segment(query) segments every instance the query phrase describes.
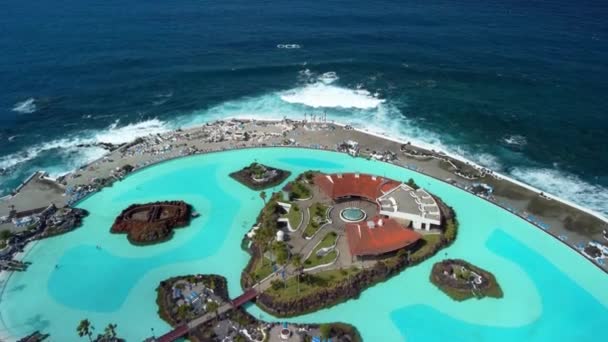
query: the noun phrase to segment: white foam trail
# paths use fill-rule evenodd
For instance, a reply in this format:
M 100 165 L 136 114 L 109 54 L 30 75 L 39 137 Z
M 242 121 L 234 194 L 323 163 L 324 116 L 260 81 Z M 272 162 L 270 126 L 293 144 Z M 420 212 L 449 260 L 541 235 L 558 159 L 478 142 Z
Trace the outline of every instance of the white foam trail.
M 36 103 L 34 98 L 29 98 L 21 102 L 16 103 L 12 109 L 12 111 L 20 113 L 27 114 L 34 113 L 37 109 Z
M 362 89 L 356 90 L 330 85 L 323 83 L 317 83 L 281 93 L 279 98 L 288 103 L 304 105 L 313 108 L 345 108 L 372 109 L 376 108 L 386 100 L 376 98 L 366 90 Z

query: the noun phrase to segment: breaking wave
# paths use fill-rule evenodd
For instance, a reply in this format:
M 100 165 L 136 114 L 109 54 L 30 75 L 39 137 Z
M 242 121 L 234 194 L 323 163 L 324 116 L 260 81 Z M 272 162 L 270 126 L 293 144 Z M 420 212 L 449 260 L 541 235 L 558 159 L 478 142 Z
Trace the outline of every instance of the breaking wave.
M 72 135 L 68 137 L 34 145 L 15 153 L 0 157 L 0 168 L 9 169 L 34 160 L 46 152 L 56 152 L 66 158 L 61 158 L 64 163 L 66 159 L 69 161 L 68 165 L 61 164 L 52 168 L 57 173 L 66 172 L 74 168 L 103 156 L 107 152 L 102 148 L 95 145 L 99 143 L 106 143 L 119 144 L 131 141 L 138 137 L 165 132 L 170 129 L 165 122 L 156 119 L 152 119 L 123 126 L 119 126 L 118 120 L 102 131 L 91 131 L 78 135 Z M 46 171 L 53 173 L 50 169 Z
M 33 113 L 37 110 L 37 107 L 36 102 L 34 98 L 29 98 L 21 102 L 16 103 L 12 109 L 12 111 L 24 114 L 28 114 Z
M 605 204 L 608 203 L 608 188 L 599 185 L 591 184 L 579 178 L 578 176 L 555 169 L 537 168 L 514 168 L 510 173 L 513 177 L 517 179 L 549 193 L 572 202 L 583 206 L 608 216 L 608 211 Z
M 301 104 L 313 108 L 345 108 L 372 109 L 376 108 L 381 104 L 385 102 L 385 100 L 377 98 L 366 90 L 362 89 L 355 90 L 331 85 L 324 83 L 315 83 L 304 87 L 284 92 L 279 95 L 283 101 L 294 104 Z
M 130 124 L 121 127 L 119 126 L 120 120 L 116 121 L 105 130 L 95 134 L 93 141 L 96 143 L 102 143 L 122 144 L 133 140 L 136 138 L 153 134 L 161 133 L 169 131 L 171 129 L 167 123 L 156 118 L 148 120 Z
M 576 176 L 552 169 L 528 168 L 514 168 L 507 172 L 496 155 L 465 145 L 461 145 L 447 135 L 424 129 L 408 118 L 393 104 L 370 94 L 362 84 L 353 89 L 336 85 L 339 78 L 336 72 L 316 73 L 306 69 L 299 72 L 298 79 L 301 85 L 293 89 L 227 101 L 207 109 L 195 111 L 167 122 L 155 119 L 121 125 L 118 120 L 105 129 L 88 132 L 32 146 L 14 154 L 0 157 L 0 168 L 20 167 L 25 162 L 37 163 L 34 159 L 51 150 L 61 156 L 62 163 L 48 170 L 52 174 L 59 175 L 102 156 L 107 152 L 94 144 L 102 142 L 117 144 L 125 143 L 139 137 L 163 132 L 180 127 L 188 127 L 211 121 L 235 117 L 265 119 L 281 119 L 285 117 L 298 120 L 315 115 L 326 114 L 329 120 L 335 120 L 372 133 L 407 141 L 429 149 L 433 149 L 460 156 L 534 186 L 541 190 L 582 205 L 607 215 L 608 189 L 599 185 L 590 184 Z M 504 137 L 502 144 L 519 147 L 526 145 L 526 138 L 517 134 Z M 168 98 L 170 93 L 160 94 L 157 98 Z

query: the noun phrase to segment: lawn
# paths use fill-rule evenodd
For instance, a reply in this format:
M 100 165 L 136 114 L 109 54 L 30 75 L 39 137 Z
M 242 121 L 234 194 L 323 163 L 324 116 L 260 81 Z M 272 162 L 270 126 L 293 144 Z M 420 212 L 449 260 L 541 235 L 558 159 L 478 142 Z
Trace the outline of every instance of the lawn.
M 312 205 L 309 209 L 310 214 L 310 218 L 307 226 L 303 234 L 304 238 L 313 236 L 318 230 L 327 220 L 326 214 L 328 207 L 322 204 L 317 202 Z
M 309 187 L 305 185 L 301 182 L 295 181 L 297 182 L 293 182 L 291 189 L 290 199 L 305 199 L 310 197 L 311 195 L 311 191 Z
M 292 228 L 293 229 L 297 229 L 302 219 L 302 210 L 296 205 L 298 204 L 292 204 L 290 211 L 283 217 L 287 217 Z
M 338 254 L 337 253 L 335 249 L 327 254 L 321 257 L 320 257 L 313 253 L 304 263 L 305 267 L 308 268 L 327 264 L 335 260 Z
M 327 254 L 321 257 L 317 256 L 316 253 L 319 250 L 323 248 L 329 247 L 335 244 L 337 239 L 337 234 L 334 232 L 328 232 L 324 237 L 318 245 L 314 249 L 308 259 L 304 263 L 305 267 L 308 268 L 329 263 L 333 261 L 337 256 L 336 249 Z
M 338 284 L 348 278 L 360 272 L 360 269 L 354 267 L 350 269 L 334 270 L 321 272 L 310 275 L 306 274 L 300 276 L 299 289 L 298 293 L 298 283 L 297 276 L 291 277 L 287 280 L 287 286 L 282 286 L 278 289 L 270 288 L 265 292 L 280 300 L 293 300 L 302 297 L 310 296 L 320 289 L 328 289 Z M 311 279 L 306 280 L 307 277 Z
M 272 262 L 268 259 L 264 257 L 264 261 L 263 263 L 261 259 L 257 262 L 253 271 L 253 275 L 254 279 L 258 280 L 262 280 L 273 272 L 272 266 Z
M 439 243 L 441 239 L 441 235 L 439 234 L 425 234 L 427 235 L 423 235 L 422 240 L 424 240 L 425 244 L 413 253 L 411 254 L 410 258 L 414 259 L 420 257 L 422 257 L 426 255 Z

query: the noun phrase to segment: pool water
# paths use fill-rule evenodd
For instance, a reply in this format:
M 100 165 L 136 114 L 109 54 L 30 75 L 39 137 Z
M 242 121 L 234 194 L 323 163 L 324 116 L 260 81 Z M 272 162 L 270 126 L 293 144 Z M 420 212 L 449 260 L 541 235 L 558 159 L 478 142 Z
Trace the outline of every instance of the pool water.
M 129 341 L 139 341 L 151 335 L 151 328 L 158 334 L 170 329 L 157 315 L 155 288 L 161 280 L 177 275 L 201 273 L 221 274 L 228 279 L 230 296 L 241 294 L 239 278 L 249 256 L 240 249 L 241 238 L 252 225 L 263 203 L 257 194 L 230 178 L 228 174 L 255 161 L 292 171 L 292 178 L 309 168 L 329 172 L 356 172 L 373 173 L 400 180 L 412 178 L 420 185 L 439 196 L 456 211 L 461 226 L 454 244 L 431 259 L 363 292 L 359 298 L 319 312 L 289 319 L 296 322 L 320 322 L 343 321 L 356 325 L 366 340 L 407 341 L 494 341 L 499 340 L 554 341 L 593 339 L 603 333 L 608 322 L 608 276 L 582 257 L 542 231 L 494 205 L 447 184 L 402 168 L 332 152 L 279 148 L 260 149 L 233 151 L 190 157 L 163 163 L 140 171 L 83 201 L 80 206 L 90 211 L 82 227 L 71 233 L 38 242 L 30 248 L 25 260 L 33 262 L 27 272 L 14 273 L 6 284 L 0 305 L 1 335 L 20 336 L 38 330 L 50 333 L 53 341 L 80 341 L 75 329 L 80 319 L 89 318 L 99 333 L 109 323 L 118 323 L 118 333 Z M 113 235 L 108 232 L 116 215 L 130 204 L 158 200 L 183 200 L 191 204 L 202 216 L 194 219 L 189 227 L 177 230 L 172 240 L 158 245 L 141 247 L 131 246 L 124 235 Z M 454 302 L 428 282 L 431 265 L 444 257 L 463 258 L 494 273 L 504 292 L 504 298 Z M 249 312 L 266 319 L 273 319 L 253 305 L 248 305 Z
M 358 208 L 346 208 L 341 211 L 340 215 L 343 220 L 349 222 L 357 222 L 361 221 L 365 219 L 366 215 L 364 211 Z

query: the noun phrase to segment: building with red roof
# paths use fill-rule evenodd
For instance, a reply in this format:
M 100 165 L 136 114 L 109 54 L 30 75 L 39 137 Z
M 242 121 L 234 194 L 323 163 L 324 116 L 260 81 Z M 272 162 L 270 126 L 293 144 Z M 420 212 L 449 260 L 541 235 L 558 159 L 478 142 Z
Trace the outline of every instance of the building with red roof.
M 317 174 L 314 178 L 314 184 L 318 186 L 322 192 L 335 201 L 355 199 L 362 199 L 376 204 L 377 208 L 376 216 L 363 222 L 350 222 L 345 225 L 346 234 L 351 255 L 356 256 L 378 255 L 394 251 L 411 245 L 420 240 L 421 234 L 407 227 L 411 225 L 414 229 L 428 229 L 441 224 L 441 216 L 438 205 L 431 195 L 422 189 L 414 189 L 405 184 L 394 180 L 378 176 L 355 173 L 347 173 L 343 174 Z
M 373 219 L 365 222 L 357 223 L 350 223 L 346 225 L 346 231 L 349 250 L 352 256 L 364 256 L 379 255 L 391 252 L 411 245 L 421 239 L 421 234 L 411 229 L 407 229 L 393 219 L 384 219 L 377 217 Z

